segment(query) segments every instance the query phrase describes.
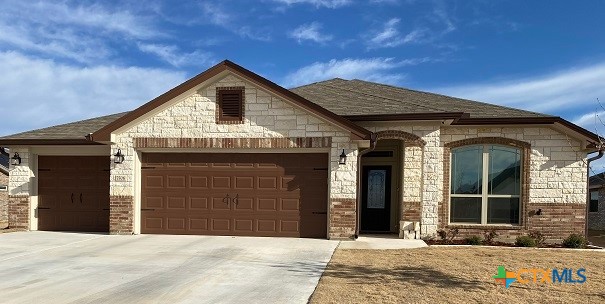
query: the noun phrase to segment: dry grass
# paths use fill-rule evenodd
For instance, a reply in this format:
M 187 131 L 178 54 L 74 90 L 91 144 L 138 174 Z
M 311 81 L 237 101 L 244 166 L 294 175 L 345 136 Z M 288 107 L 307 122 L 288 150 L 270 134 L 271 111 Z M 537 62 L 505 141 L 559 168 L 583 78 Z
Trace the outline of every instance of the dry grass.
M 507 303 L 605 303 L 605 251 L 596 251 L 549 249 L 454 247 L 429 247 L 429 248 L 398 250 L 337 250 L 322 277 L 316 290 L 311 299 L 311 303 Z M 515 282 L 507 289 L 497 284 L 493 278 L 499 265 L 505 266 L 508 271 L 516 271 L 521 268 L 586 268 L 587 281 L 583 284 L 522 284 Z

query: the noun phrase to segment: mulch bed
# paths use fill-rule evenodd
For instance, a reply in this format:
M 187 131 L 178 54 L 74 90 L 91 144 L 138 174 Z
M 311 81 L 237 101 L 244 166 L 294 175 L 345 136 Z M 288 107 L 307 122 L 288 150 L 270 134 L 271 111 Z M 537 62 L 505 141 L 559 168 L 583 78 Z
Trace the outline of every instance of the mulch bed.
M 429 245 L 472 245 L 463 240 L 454 240 L 450 241 L 444 240 L 425 240 L 425 243 Z M 489 244 L 485 243 L 479 245 L 485 246 L 508 247 L 521 247 L 517 246 L 513 243 L 512 243 L 494 241 Z M 544 248 L 566 248 L 561 244 L 546 243 L 537 247 Z M 597 249 L 599 248 L 588 247 L 587 247 L 581 249 Z M 576 249 L 574 248 L 567 248 L 569 249 Z

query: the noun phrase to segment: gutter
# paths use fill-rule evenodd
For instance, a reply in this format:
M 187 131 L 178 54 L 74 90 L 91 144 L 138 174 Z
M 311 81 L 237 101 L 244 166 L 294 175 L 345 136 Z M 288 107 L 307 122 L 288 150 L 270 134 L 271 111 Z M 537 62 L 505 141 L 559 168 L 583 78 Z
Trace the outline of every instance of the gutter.
M 354 239 L 357 239 L 359 237 L 360 229 L 360 222 L 361 216 L 360 212 L 361 208 L 361 198 L 362 200 L 361 193 L 362 187 L 361 183 L 362 167 L 361 162 L 362 156 L 372 151 L 376 148 L 377 141 L 377 137 L 375 133 L 371 133 L 370 138 L 370 148 L 365 149 L 359 152 L 357 158 L 357 190 L 356 213 L 355 230 Z
M 603 157 L 605 153 L 604 148 L 605 147 L 599 147 L 598 154 L 598 155 L 592 157 L 587 160 L 587 171 L 586 200 L 585 227 L 584 236 L 587 240 L 588 237 L 588 217 L 590 205 L 590 163 Z

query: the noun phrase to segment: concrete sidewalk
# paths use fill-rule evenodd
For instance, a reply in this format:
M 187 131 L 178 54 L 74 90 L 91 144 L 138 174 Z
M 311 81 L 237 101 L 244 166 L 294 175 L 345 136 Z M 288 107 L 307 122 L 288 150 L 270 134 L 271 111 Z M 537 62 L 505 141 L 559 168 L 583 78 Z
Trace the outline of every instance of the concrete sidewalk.
M 285 238 L 185 236 L 161 235 L 114 236 L 95 234 L 41 232 L 16 232 L 0 235 L 0 272 L 4 278 L 0 282 L 1 302 L 8 303 L 242 303 L 305 303 L 313 292 L 338 242 L 325 240 Z
M 342 241 L 338 247 L 340 249 L 408 249 L 425 247 L 429 246 L 422 240 L 406 239 L 401 239 L 396 236 L 392 235 L 362 235 L 355 241 Z

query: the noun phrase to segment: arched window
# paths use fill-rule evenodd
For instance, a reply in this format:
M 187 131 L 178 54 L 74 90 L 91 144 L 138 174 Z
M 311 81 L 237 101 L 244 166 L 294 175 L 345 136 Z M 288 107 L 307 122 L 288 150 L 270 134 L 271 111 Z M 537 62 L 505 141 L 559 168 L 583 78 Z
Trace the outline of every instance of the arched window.
M 455 148 L 451 150 L 450 191 L 450 223 L 495 224 L 519 224 L 521 205 L 522 153 L 520 149 L 508 146 L 488 144 L 484 145 L 474 145 Z

